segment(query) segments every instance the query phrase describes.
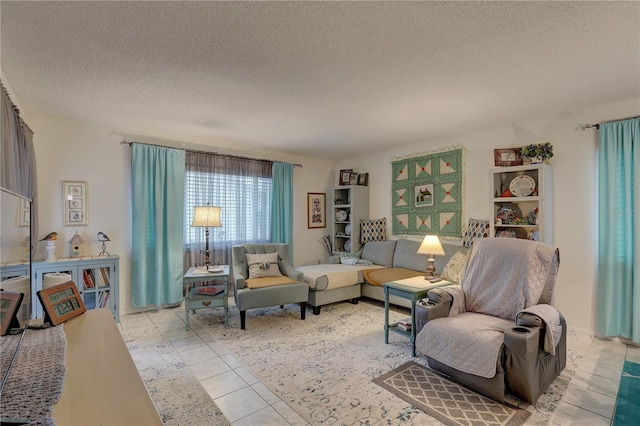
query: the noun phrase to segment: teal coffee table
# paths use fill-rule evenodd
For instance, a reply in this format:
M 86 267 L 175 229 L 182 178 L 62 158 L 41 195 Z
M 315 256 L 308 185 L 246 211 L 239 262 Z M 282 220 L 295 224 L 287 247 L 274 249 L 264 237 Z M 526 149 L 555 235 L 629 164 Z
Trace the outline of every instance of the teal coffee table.
M 452 282 L 444 280 L 435 283 L 425 280 L 424 276 L 415 277 L 391 282 L 383 284 L 385 299 L 385 323 L 384 327 L 385 337 L 385 344 L 388 344 L 389 331 L 400 334 L 409 338 L 412 345 L 412 356 L 416 357 L 415 340 L 416 335 L 415 330 L 415 306 L 417 301 L 427 296 L 428 291 L 434 288 L 453 284 Z M 405 330 L 400 323 L 389 324 L 389 296 L 391 295 L 411 301 L 411 325 L 409 330 Z

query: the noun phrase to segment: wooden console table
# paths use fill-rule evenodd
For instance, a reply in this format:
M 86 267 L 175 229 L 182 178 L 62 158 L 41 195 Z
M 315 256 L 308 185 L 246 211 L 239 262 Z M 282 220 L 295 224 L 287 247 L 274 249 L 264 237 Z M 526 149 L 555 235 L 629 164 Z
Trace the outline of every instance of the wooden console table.
M 66 359 L 66 371 L 60 400 L 54 405 L 52 417 L 58 426 L 71 425 L 163 425 L 162 421 L 142 381 L 109 309 L 103 308 L 89 311 L 64 323 L 64 332 L 67 340 Z

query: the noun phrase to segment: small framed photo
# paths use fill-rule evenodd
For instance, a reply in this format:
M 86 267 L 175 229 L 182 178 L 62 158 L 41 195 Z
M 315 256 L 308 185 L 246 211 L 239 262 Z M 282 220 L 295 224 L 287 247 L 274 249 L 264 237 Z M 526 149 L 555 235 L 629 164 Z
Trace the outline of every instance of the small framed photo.
M 307 193 L 308 215 L 308 229 L 319 228 L 326 228 L 326 193 Z
M 357 173 L 352 172 L 350 175 L 349 185 L 357 185 L 358 175 Z
M 340 170 L 339 179 L 339 186 L 345 186 L 350 185 L 351 173 L 354 171 L 351 169 L 342 169 L 344 170 Z
M 361 173 L 363 174 L 358 174 L 358 178 L 357 185 L 368 186 L 368 179 L 369 173 Z
M 88 186 L 87 182 L 79 181 L 63 181 L 63 195 L 64 217 L 64 226 L 84 226 L 88 225 Z
M 521 151 L 521 148 L 504 148 L 502 149 L 494 149 L 494 163 L 496 167 L 516 166 L 523 165 L 523 159 Z

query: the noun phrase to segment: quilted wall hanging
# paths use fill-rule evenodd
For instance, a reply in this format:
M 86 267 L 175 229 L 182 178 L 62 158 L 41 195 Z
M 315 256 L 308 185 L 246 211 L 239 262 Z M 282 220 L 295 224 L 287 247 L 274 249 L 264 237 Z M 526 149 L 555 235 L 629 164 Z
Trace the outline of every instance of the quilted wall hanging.
M 463 206 L 463 150 L 462 148 L 392 161 L 392 235 L 418 235 L 435 234 L 442 237 L 461 238 L 462 234 Z

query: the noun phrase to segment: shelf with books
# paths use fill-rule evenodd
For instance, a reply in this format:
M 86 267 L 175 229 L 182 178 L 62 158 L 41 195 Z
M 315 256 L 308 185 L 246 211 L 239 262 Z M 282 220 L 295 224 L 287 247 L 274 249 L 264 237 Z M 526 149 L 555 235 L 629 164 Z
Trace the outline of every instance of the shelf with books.
M 87 309 L 93 309 L 105 307 L 109 308 L 115 320 L 119 323 L 119 311 L 118 300 L 119 256 L 107 256 L 106 257 L 92 258 L 84 260 L 63 260 L 50 262 L 38 261 L 32 262 L 33 280 L 36 292 L 44 288 L 44 275 L 50 273 L 67 273 L 78 288 Z M 38 318 L 43 316 L 42 308 L 39 302 L 34 304 L 33 317 Z

